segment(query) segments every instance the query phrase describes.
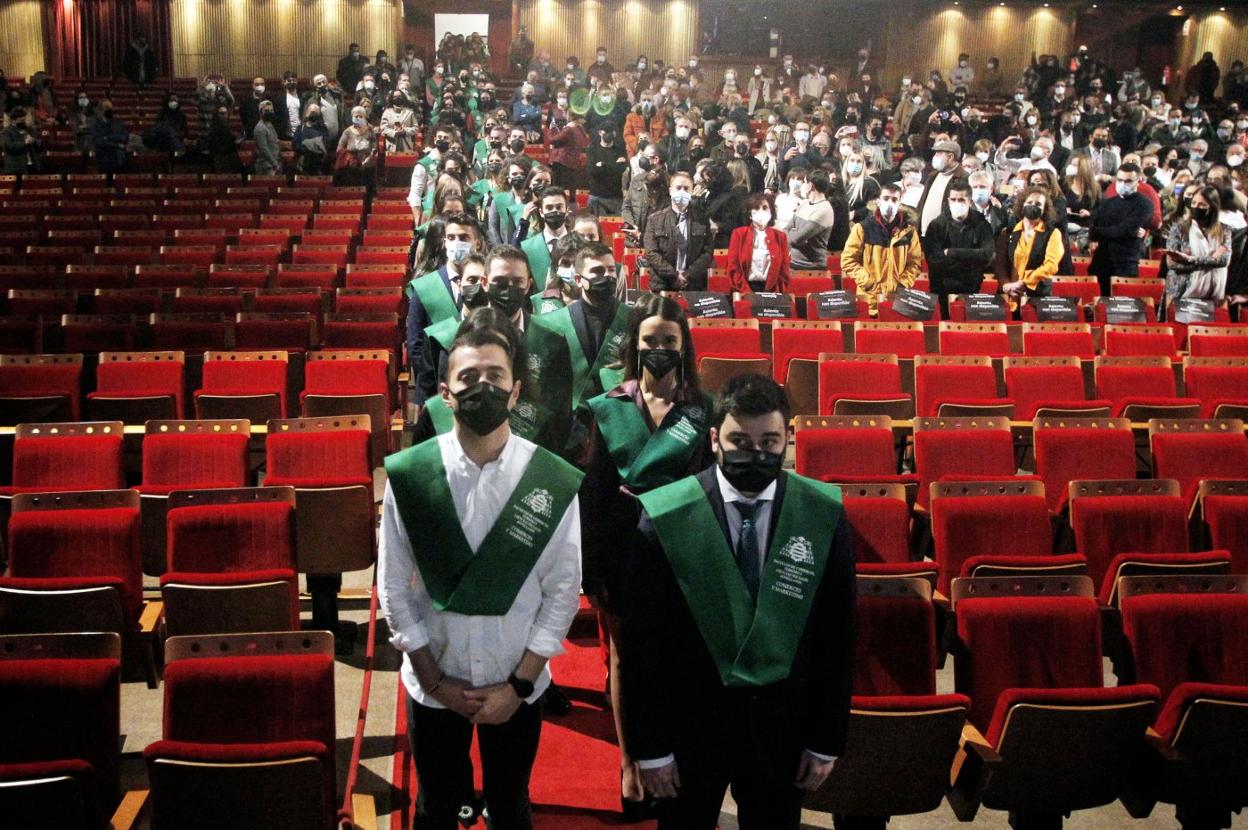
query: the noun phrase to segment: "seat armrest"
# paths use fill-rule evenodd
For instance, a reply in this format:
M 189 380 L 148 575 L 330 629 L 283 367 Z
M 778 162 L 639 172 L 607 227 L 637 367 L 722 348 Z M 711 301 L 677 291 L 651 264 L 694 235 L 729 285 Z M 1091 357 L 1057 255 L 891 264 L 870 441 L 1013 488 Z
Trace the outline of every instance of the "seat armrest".
M 109 830 L 133 830 L 138 827 L 148 812 L 150 801 L 150 790 L 133 790 L 127 792 L 118 806 L 109 824 Z
M 968 723 L 964 725 L 957 752 L 954 757 L 950 775 L 950 789 L 947 795 L 951 807 L 961 821 L 968 822 L 974 820 L 994 767 L 1001 763 L 1001 758 L 974 726 Z

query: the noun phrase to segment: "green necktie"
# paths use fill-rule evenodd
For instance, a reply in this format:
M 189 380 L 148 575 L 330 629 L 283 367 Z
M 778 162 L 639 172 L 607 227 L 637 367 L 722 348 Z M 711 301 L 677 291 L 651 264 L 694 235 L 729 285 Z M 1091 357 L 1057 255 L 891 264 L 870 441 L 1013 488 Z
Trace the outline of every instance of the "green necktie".
M 733 503 L 741 517 L 741 525 L 735 552 L 736 562 L 752 598 L 756 599 L 759 585 L 760 574 L 759 549 L 756 521 L 760 503 L 750 504 L 738 501 Z

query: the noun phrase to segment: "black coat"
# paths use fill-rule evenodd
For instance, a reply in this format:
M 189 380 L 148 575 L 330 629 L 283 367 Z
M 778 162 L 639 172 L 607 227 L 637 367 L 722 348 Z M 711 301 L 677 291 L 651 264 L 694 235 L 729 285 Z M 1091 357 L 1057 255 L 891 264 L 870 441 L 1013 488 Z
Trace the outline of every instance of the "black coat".
M 644 511 L 629 554 L 619 647 L 623 690 L 630 707 L 624 730 L 631 756 L 637 759 L 657 759 L 674 752 L 680 764 L 683 757 L 703 755 L 714 746 L 757 757 L 774 768 L 795 767 L 802 750 L 837 756 L 845 749 L 853 671 L 855 574 L 850 527 L 843 515 L 833 535 L 828 561 L 797 649 L 789 676 L 778 683 L 745 689 L 725 687 L 649 517 Z M 714 465 L 697 475 L 726 540 L 730 537 Z M 785 496 L 787 473 L 777 481 L 768 546 L 777 527 Z M 727 712 L 732 721 L 747 719 L 755 727 L 748 734 L 724 735 L 722 727 Z
M 995 255 L 995 239 L 991 223 L 982 215 L 972 209 L 963 222 L 954 221 L 947 209 L 929 225 L 927 234 L 922 237 L 922 247 L 929 267 L 932 291 L 943 299 L 948 293 L 973 293 L 978 290 L 984 273 L 990 269 Z
M 671 206 L 651 214 L 647 220 L 644 233 L 645 264 L 650 274 L 650 286 L 653 291 L 676 290 L 677 216 Z M 689 235 L 686 268 L 688 279 L 686 290 L 705 290 L 707 282 L 707 273 L 713 261 L 714 239 L 704 218 L 691 209 L 689 215 Z
M 1138 274 L 1138 266 L 1142 251 L 1142 242 L 1138 234 L 1139 230 L 1148 226 L 1151 220 L 1153 211 L 1151 201 L 1137 194 L 1129 198 L 1119 198 L 1103 199 L 1094 212 L 1089 230 L 1089 240 L 1099 244 L 1091 260 L 1089 272 L 1102 278 L 1103 288 L 1108 289 L 1110 276 L 1134 276 Z

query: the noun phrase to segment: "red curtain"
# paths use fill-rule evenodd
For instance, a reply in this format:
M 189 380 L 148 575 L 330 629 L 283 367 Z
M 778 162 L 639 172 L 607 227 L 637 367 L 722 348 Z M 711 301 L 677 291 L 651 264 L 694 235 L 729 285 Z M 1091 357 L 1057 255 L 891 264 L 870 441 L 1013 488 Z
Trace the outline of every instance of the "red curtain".
M 48 69 L 55 77 L 111 77 L 119 74 L 121 62 L 131 41 L 140 35 L 145 36 L 156 57 L 158 76 L 170 76 L 172 51 L 169 0 L 50 0 L 44 7 L 49 46 Z

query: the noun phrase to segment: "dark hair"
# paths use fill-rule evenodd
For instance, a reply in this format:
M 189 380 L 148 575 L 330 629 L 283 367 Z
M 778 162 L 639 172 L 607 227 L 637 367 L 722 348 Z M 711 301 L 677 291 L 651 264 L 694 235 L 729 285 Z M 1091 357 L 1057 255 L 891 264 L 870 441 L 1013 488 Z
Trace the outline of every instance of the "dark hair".
M 1212 209 L 1210 221 L 1208 226 L 1202 225 L 1193 216 L 1191 220 L 1203 228 L 1208 227 L 1212 228 L 1217 226 L 1219 222 L 1219 216 L 1222 204 L 1224 204 L 1220 190 L 1218 187 L 1211 185 L 1205 185 L 1196 190 L 1195 195 L 1199 195 L 1204 198 Z M 1189 205 L 1189 216 L 1190 214 L 1190 203 Z
M 525 271 L 532 282 L 532 276 L 529 270 L 529 263 L 527 257 L 521 249 L 508 244 L 499 244 L 489 249 L 485 256 L 485 262 L 488 270 L 489 265 L 492 261 L 500 259 L 523 264 Z
M 424 247 L 421 260 L 415 266 L 414 271 L 420 275 L 436 271 L 446 264 L 447 258 L 445 251 L 445 227 L 448 219 L 442 214 L 437 214 L 428 223 L 424 237 Z
M 747 217 L 751 215 L 753 211 L 766 206 L 771 213 L 771 219 L 768 223 L 768 226 L 773 225 L 775 220 L 775 210 L 772 196 L 765 193 L 752 193 L 746 199 L 744 203 L 744 207 Z
M 821 194 L 826 196 L 831 189 L 831 182 L 826 171 L 819 169 L 814 169 L 809 175 L 808 180 L 812 188 Z
M 492 345 L 501 348 L 508 357 L 514 382 L 526 380 L 528 360 L 523 338 L 509 318 L 489 305 L 471 310 L 458 328 L 454 341 L 447 353 L 447 359 L 443 372 L 443 381 L 449 369 L 451 357 L 457 348 L 479 348 Z
M 1128 162 L 1119 166 L 1118 171 L 1139 174 L 1142 172 L 1140 167 L 1136 164 L 1132 162 Z
M 563 188 L 553 184 L 545 187 L 537 194 L 539 206 L 546 198 L 555 197 L 563 198 L 565 202 L 569 201 L 567 191 Z
M 575 259 L 575 267 L 578 274 L 580 274 L 585 262 L 592 258 L 596 259 L 606 256 L 613 256 L 613 252 L 611 248 L 601 243 L 587 242 L 577 251 Z
M 457 212 L 455 213 L 444 214 L 445 225 L 456 224 L 471 228 L 474 232 L 478 240 L 484 239 L 484 234 L 476 217 L 466 212 Z
M 697 390 L 698 384 L 695 351 L 686 314 L 681 306 L 675 300 L 661 295 L 647 294 L 632 307 L 627 318 L 625 339 L 620 354 L 625 380 L 639 379 L 642 375 L 639 365 L 639 330 L 642 323 L 653 316 L 678 324 L 681 333 L 682 355 L 680 380 L 684 389 Z
M 468 264 L 479 264 L 484 268 L 486 265 L 486 257 L 479 252 L 473 251 L 461 260 L 459 267 L 461 274 Z
M 722 388 L 715 403 L 712 426 L 719 430 L 728 414 L 737 417 L 758 417 L 779 411 L 787 427 L 790 416 L 789 402 L 783 389 L 769 376 L 753 373 L 748 373 L 731 377 Z
M 558 288 L 562 292 L 564 287 L 557 270 L 561 261 L 566 257 L 571 258 L 575 262 L 576 255 L 588 242 L 576 233 L 572 232 L 564 235 L 555 244 L 551 252 L 551 266 L 543 290 L 548 291 Z

